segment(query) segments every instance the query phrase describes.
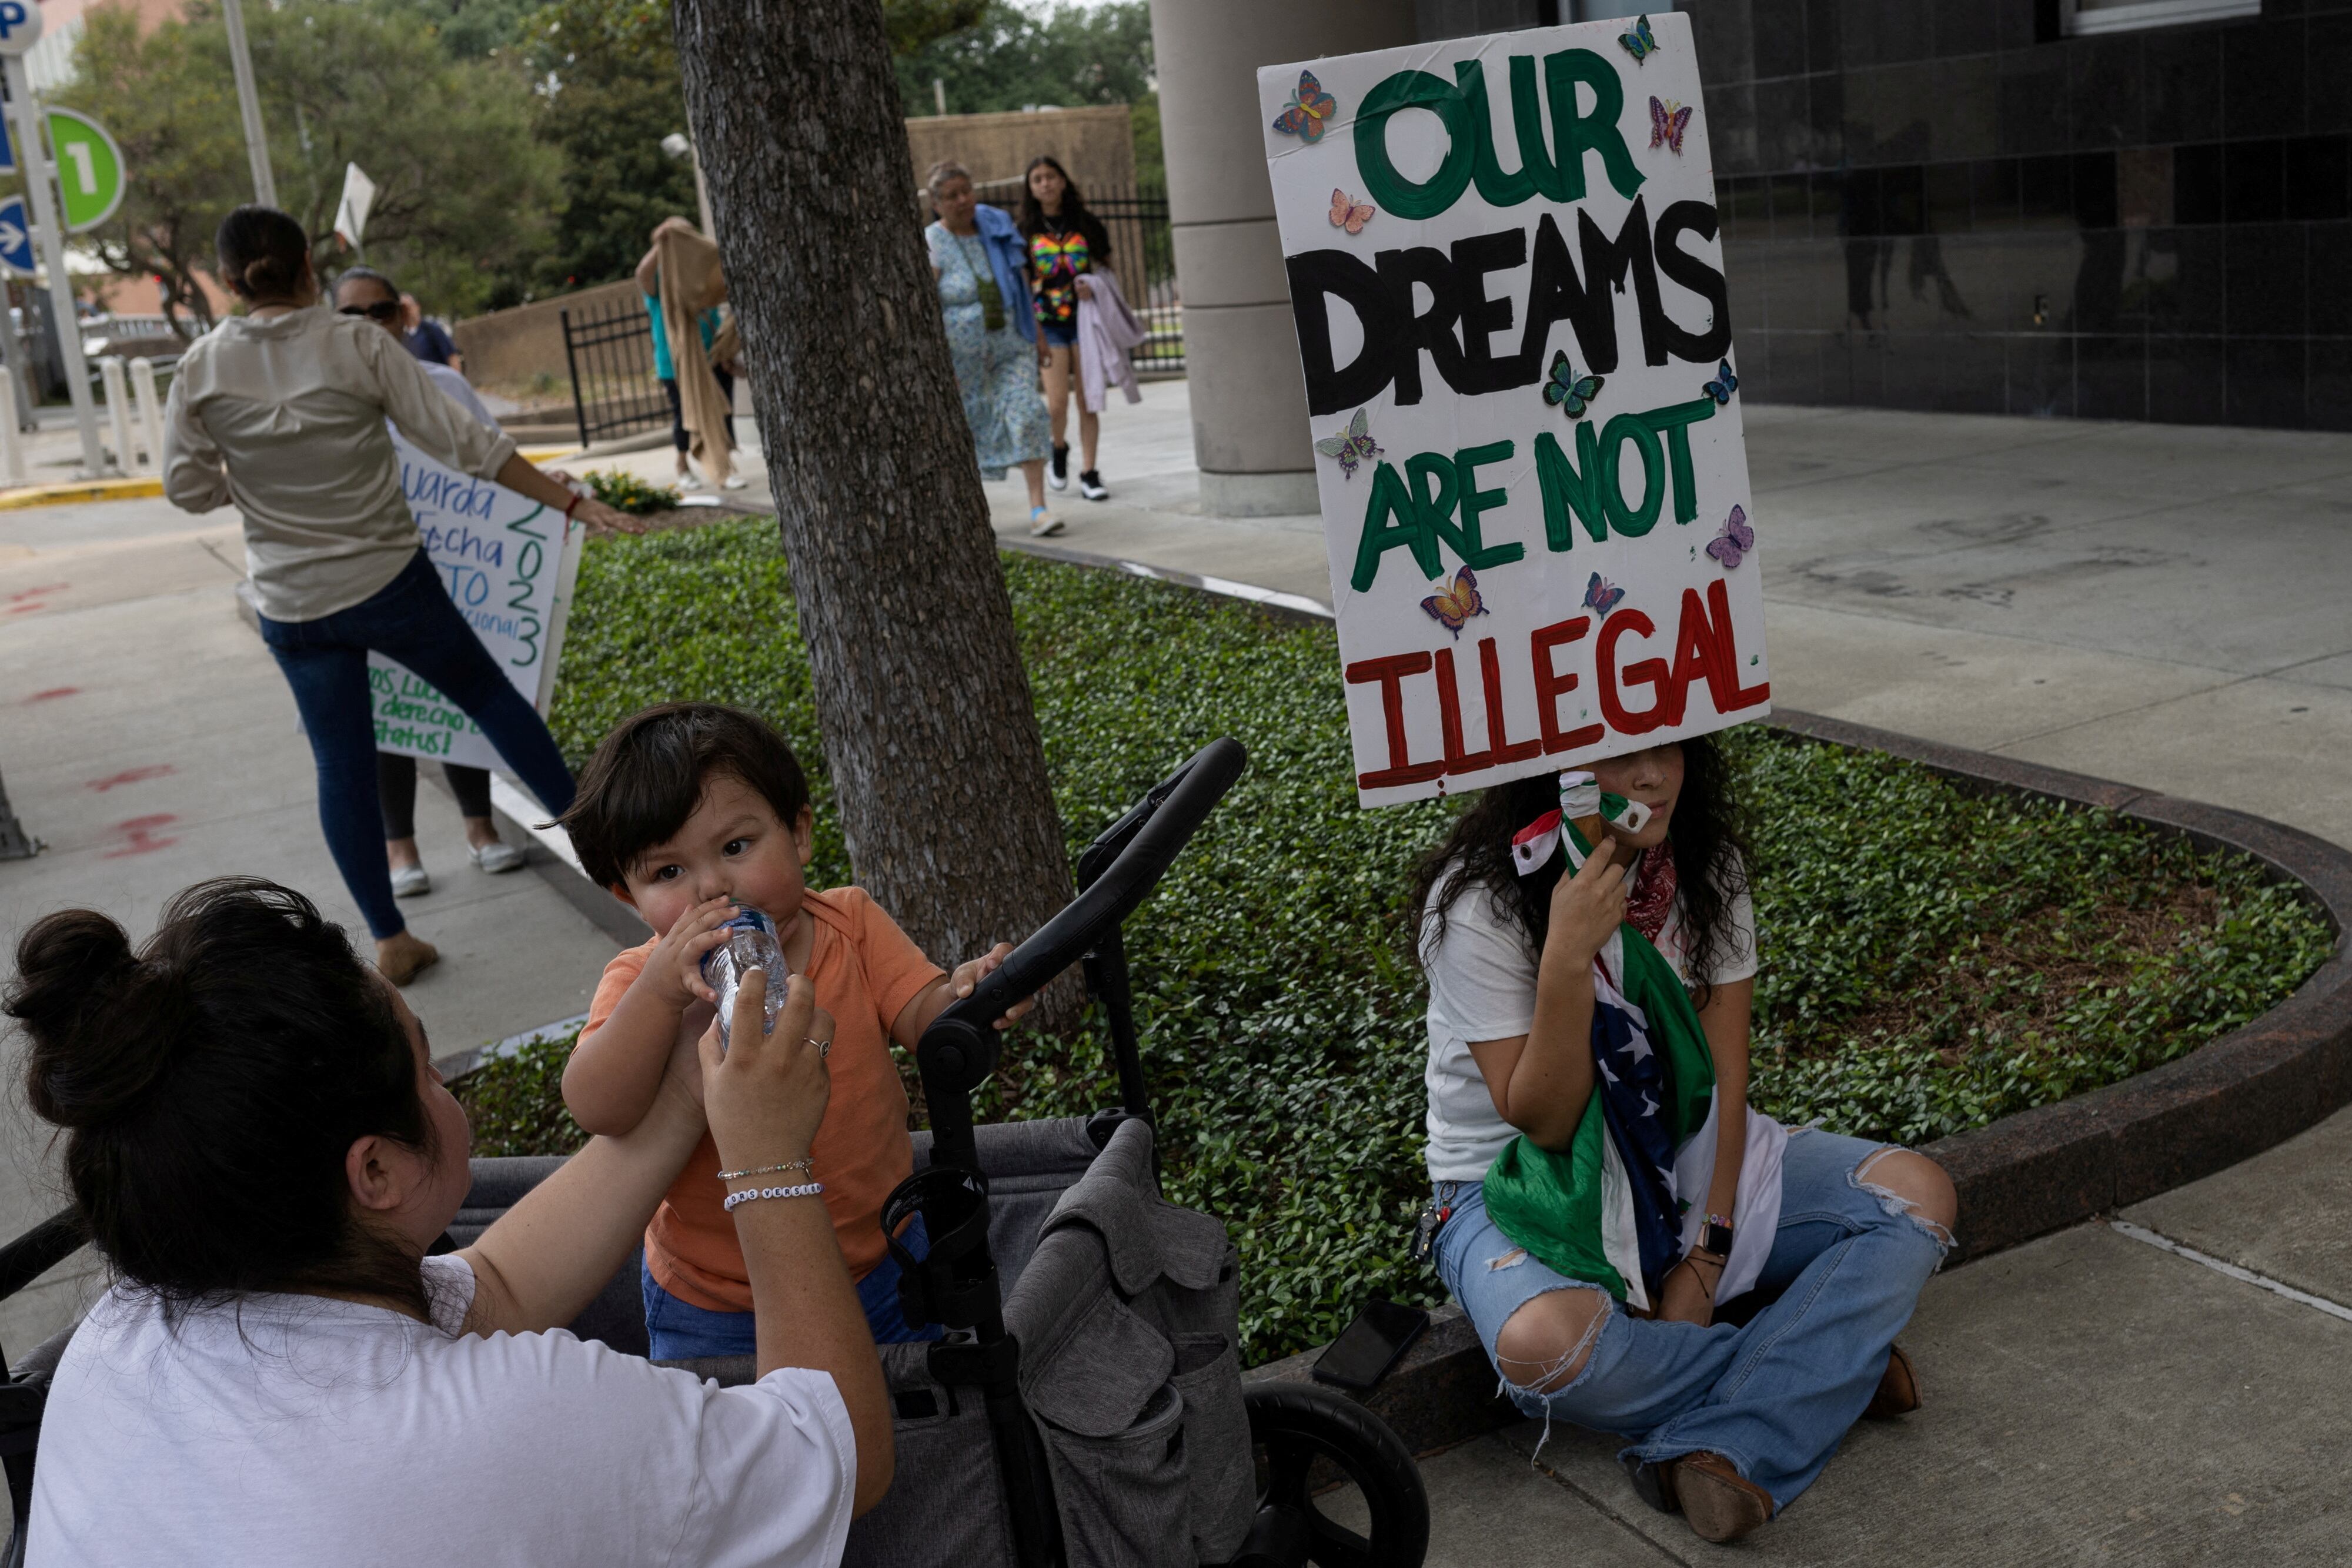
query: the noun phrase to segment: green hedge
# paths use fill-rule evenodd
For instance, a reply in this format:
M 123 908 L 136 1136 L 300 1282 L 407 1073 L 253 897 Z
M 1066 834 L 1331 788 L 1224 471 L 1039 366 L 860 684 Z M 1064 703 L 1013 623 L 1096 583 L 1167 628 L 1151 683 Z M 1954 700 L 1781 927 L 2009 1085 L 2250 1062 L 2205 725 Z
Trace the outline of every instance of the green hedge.
M 1433 1301 L 1435 1281 L 1405 1260 L 1408 1227 L 1422 1193 L 1423 992 L 1397 940 L 1406 867 L 1443 830 L 1451 808 L 1356 809 L 1332 632 L 1161 584 L 1008 555 L 1005 566 L 1066 831 L 1074 849 L 1208 738 L 1231 733 L 1250 749 L 1250 770 L 1130 925 L 1129 947 L 1171 1197 L 1223 1215 L 1242 1249 L 1249 1358 L 1261 1361 L 1331 1337 L 1371 1292 Z M 1758 829 L 1755 893 L 1765 965 L 1759 989 L 1756 1101 L 1775 1115 L 1870 1136 L 1922 1141 L 2129 1075 L 2261 1014 L 2290 992 L 2331 948 L 2326 925 L 2292 889 L 2264 885 L 2252 862 L 2208 855 L 2106 813 L 1969 795 L 1916 766 L 1791 739 L 1752 726 L 1726 737 Z M 595 544 L 583 565 L 552 722 L 575 762 L 615 722 L 648 701 L 688 695 L 747 705 L 779 722 L 812 767 L 819 800 L 818 884 L 847 877 L 782 561 L 768 525 L 749 521 Z M 1014 1042 L 982 1114 L 1035 1116 L 1089 1111 L 1109 1096 L 1099 1040 Z M 478 1074 L 467 1092 L 508 1134 L 483 1148 L 560 1147 L 577 1134 L 552 1111 L 560 1044 Z

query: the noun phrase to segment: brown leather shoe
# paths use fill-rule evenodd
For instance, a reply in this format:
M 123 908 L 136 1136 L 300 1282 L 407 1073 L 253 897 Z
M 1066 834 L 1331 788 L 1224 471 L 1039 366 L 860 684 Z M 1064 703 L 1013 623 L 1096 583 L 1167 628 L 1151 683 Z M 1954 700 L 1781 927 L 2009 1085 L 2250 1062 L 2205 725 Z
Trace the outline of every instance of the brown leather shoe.
M 1918 1378 L 1913 1364 L 1898 1343 L 1890 1346 L 1888 1363 L 1871 1401 L 1863 1413 L 1866 1418 L 1886 1419 L 1908 1414 L 1919 1408 L 1922 1401 Z
M 1685 1455 L 1674 1466 L 1674 1492 L 1693 1531 L 1711 1542 L 1728 1543 L 1740 1540 L 1773 1518 L 1774 1504 L 1769 1493 L 1739 1475 L 1730 1461 L 1721 1455 L 1706 1450 Z

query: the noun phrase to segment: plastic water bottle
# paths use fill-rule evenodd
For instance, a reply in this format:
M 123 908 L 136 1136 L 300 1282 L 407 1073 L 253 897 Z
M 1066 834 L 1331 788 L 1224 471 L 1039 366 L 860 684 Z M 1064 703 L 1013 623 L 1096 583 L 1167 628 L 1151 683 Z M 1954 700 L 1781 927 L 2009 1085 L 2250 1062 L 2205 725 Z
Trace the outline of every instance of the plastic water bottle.
M 791 973 L 772 922 L 761 910 L 738 904 L 735 915 L 722 928 L 728 935 L 728 942 L 706 954 L 700 964 L 702 976 L 717 994 L 718 1019 L 724 1048 L 730 1041 L 732 1010 L 743 974 L 756 967 L 765 973 L 767 982 L 762 1034 L 771 1032 L 786 999 L 786 981 Z

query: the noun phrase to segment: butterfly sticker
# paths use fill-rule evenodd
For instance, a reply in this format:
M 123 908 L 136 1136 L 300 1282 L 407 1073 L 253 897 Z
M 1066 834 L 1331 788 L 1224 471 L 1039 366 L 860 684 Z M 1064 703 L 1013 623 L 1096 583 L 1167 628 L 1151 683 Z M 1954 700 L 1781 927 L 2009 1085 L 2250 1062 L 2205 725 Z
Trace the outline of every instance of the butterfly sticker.
M 1596 571 L 1591 577 L 1583 601 L 1584 605 L 1604 618 L 1624 597 L 1624 590 L 1610 583 Z
M 1705 383 L 1702 390 L 1704 394 L 1711 398 L 1719 405 L 1727 405 L 1737 391 L 1739 383 L 1727 360 L 1720 361 L 1718 377 Z
M 1421 604 L 1425 612 L 1446 627 L 1457 640 L 1464 625 L 1470 617 L 1488 613 L 1477 587 L 1475 573 L 1468 566 L 1460 569 L 1451 588 L 1422 600 Z
M 1344 228 L 1349 235 L 1360 234 L 1367 222 L 1377 215 L 1376 208 L 1367 204 L 1357 204 L 1342 190 L 1334 188 L 1329 220 L 1332 226 Z
M 1374 443 L 1370 434 L 1367 410 L 1360 408 L 1353 416 L 1345 433 L 1318 440 L 1314 446 L 1322 455 L 1335 458 L 1340 465 L 1344 477 L 1351 479 L 1360 464 L 1368 463 L 1385 450 Z
M 1647 15 L 1639 16 L 1633 32 L 1620 35 L 1619 41 L 1639 64 L 1645 63 L 1647 57 L 1659 49 Z
M 1280 133 L 1297 136 L 1304 143 L 1312 144 L 1320 141 L 1326 128 L 1326 121 L 1335 116 L 1338 107 L 1336 99 L 1322 90 L 1317 78 L 1311 71 L 1302 71 L 1298 87 L 1291 96 L 1289 105 L 1272 123 L 1274 130 Z
M 1556 350 L 1542 392 L 1548 404 L 1561 407 L 1570 419 L 1581 419 L 1589 405 L 1604 385 L 1604 378 L 1598 375 L 1575 376 L 1569 358 L 1563 350 Z
M 1737 568 L 1748 551 L 1754 548 L 1756 541 L 1754 530 L 1747 522 L 1743 507 L 1735 504 L 1717 537 L 1706 546 L 1706 553 L 1719 561 L 1727 570 Z
M 1654 150 L 1664 143 L 1677 156 L 1682 154 L 1685 132 L 1693 113 L 1693 107 L 1652 96 L 1649 100 L 1653 129 L 1649 147 Z

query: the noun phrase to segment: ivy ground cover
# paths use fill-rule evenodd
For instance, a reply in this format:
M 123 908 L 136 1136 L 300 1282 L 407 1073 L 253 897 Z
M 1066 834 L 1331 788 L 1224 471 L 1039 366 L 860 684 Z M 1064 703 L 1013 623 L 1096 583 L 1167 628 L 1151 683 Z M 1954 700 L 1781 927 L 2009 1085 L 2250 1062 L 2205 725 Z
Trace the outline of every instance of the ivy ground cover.
M 1249 748 L 1250 769 L 1129 926 L 1128 947 L 1171 1199 L 1223 1216 L 1241 1249 L 1248 1358 L 1259 1362 L 1332 1338 L 1370 1294 L 1434 1301 L 1436 1281 L 1406 1258 L 1411 1223 L 1422 1197 L 1423 992 L 1402 938 L 1407 868 L 1445 829 L 1445 803 L 1363 812 L 1354 802 L 1333 633 L 1169 585 L 1011 555 L 1004 563 L 1061 816 L 1073 851 L 1209 738 L 1233 734 Z M 2110 813 L 1969 794 L 1917 766 L 1747 727 L 1725 737 L 1750 820 L 1760 948 L 1753 1096 L 1784 1122 L 1917 1144 L 2110 1082 L 2184 1053 L 2278 1004 L 2327 956 L 2333 935 L 2296 890 L 2265 883 L 2255 862 L 2210 854 Z M 595 543 L 583 563 L 551 723 L 575 767 L 608 728 L 644 705 L 677 697 L 723 701 L 761 711 L 791 738 L 813 774 L 819 823 L 815 886 L 849 880 L 784 566 L 772 525 L 757 519 Z M 461 1082 L 481 1154 L 563 1152 L 581 1139 L 559 1101 L 563 1040 L 487 1066 Z M 1086 1113 L 1114 1097 L 1098 1034 L 1065 1040 L 1017 1036 L 979 1110 L 990 1119 Z

